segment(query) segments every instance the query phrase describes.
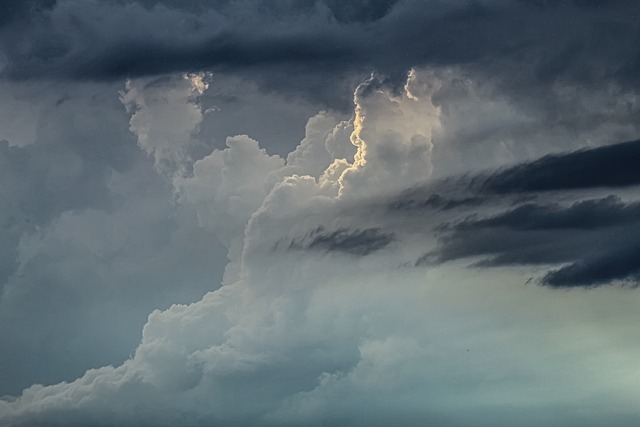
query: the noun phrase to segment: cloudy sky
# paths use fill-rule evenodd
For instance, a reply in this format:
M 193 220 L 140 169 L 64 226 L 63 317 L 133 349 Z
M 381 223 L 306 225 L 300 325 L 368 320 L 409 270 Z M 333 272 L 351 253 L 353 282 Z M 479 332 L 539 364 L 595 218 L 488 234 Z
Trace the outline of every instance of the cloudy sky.
M 616 0 L 2 0 L 0 10 L 0 425 L 19 427 L 78 426 L 488 426 L 640 426 L 640 290 L 640 2 Z

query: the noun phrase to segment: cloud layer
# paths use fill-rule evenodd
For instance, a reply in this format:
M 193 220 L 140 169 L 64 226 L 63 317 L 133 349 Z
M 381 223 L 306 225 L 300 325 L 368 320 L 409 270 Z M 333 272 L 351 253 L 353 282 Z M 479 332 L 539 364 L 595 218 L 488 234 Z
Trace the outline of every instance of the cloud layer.
M 12 2 L 2 24 L 3 42 L 0 46 L 4 76 L 14 79 L 110 79 L 208 70 L 241 74 L 260 81 L 264 86 L 286 91 L 301 92 L 327 103 L 348 107 L 348 87 L 354 73 L 360 76 L 375 69 L 393 76 L 401 85 L 402 76 L 411 66 L 434 65 L 460 65 L 482 71 L 486 77 L 499 74 L 512 90 L 527 93 L 536 86 L 541 102 L 553 81 L 566 81 L 595 86 L 605 79 L 638 88 L 637 16 L 640 11 L 636 1 L 543 1 L 531 0 L 515 2 L 477 1 L 458 3 L 439 1 L 375 1 L 339 2 L 327 0 L 247 1 L 104 1 L 53 0 L 46 2 Z

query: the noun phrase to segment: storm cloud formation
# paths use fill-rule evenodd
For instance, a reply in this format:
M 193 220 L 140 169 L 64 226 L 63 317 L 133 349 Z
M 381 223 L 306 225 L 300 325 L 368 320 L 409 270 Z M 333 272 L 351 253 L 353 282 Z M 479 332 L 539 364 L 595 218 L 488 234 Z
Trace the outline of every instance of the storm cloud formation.
M 355 72 L 361 75 L 375 69 L 390 75 L 402 76 L 409 67 L 431 64 L 468 66 L 492 75 L 500 74 L 511 87 L 537 86 L 542 94 L 546 85 L 558 80 L 594 85 L 605 79 L 637 87 L 640 53 L 637 43 L 639 5 L 632 0 L 610 2 L 569 0 L 504 2 L 376 1 L 343 2 L 312 0 L 262 1 L 91 1 L 59 0 L 46 2 L 12 2 L 5 20 L 1 47 L 4 76 L 14 79 L 77 79 L 108 80 L 173 72 L 190 72 L 208 70 L 240 73 L 262 81 L 266 86 L 284 90 L 306 91 L 311 96 L 331 78 L 335 87 L 347 89 L 338 82 Z M 326 95 L 314 95 L 336 105 L 347 106 L 345 94 L 330 92 Z M 291 78 L 294 73 L 305 78 Z
M 638 2 L 628 1 L 403 1 L 61 0 L 6 2 L 0 23 L 0 269 L 0 365 L 12 367 L 0 373 L 0 423 L 9 426 L 378 426 L 638 426 L 638 341 L 637 335 L 640 211 L 637 167 L 640 127 Z

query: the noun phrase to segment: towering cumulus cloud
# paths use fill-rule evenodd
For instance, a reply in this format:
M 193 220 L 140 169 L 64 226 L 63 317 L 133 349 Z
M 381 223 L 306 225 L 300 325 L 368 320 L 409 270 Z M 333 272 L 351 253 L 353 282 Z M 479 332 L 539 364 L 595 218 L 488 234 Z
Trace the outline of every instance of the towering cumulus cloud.
M 412 70 L 403 87 L 374 74 L 356 88 L 354 116 L 347 120 L 325 111 L 309 119 L 301 144 L 284 159 L 267 153 L 251 136 L 239 135 L 227 138 L 226 146 L 192 163 L 188 149 L 204 117 L 199 97 L 208 88 L 200 75 L 130 81 L 122 97 L 131 115 L 130 128 L 137 136 L 139 146 L 153 158 L 156 169 L 171 182 L 178 204 L 195 209 L 200 226 L 214 233 L 227 248 L 229 261 L 221 287 L 194 303 L 151 312 L 135 352 L 124 364 L 93 369 L 74 381 L 49 386 L 33 385 L 17 397 L 0 400 L 0 424 L 10 426 L 279 426 L 287 425 L 360 426 L 525 426 L 558 425 L 568 426 L 637 425 L 639 396 L 637 362 L 640 348 L 635 325 L 626 315 L 638 306 L 637 292 L 602 287 L 577 295 L 524 284 L 530 276 L 519 269 L 497 269 L 489 276 L 464 268 L 459 258 L 483 254 L 480 250 L 459 256 L 444 257 L 454 238 L 442 240 L 437 233 L 481 232 L 509 220 L 497 212 L 512 202 L 490 190 L 504 187 L 517 172 L 435 181 L 433 177 L 437 156 L 446 159 L 446 150 L 438 145 L 455 115 L 469 117 L 457 110 L 452 90 L 466 78 L 451 70 Z M 496 217 L 488 223 L 468 216 L 473 208 L 478 214 Z M 416 259 L 427 253 L 435 260 L 426 267 Z

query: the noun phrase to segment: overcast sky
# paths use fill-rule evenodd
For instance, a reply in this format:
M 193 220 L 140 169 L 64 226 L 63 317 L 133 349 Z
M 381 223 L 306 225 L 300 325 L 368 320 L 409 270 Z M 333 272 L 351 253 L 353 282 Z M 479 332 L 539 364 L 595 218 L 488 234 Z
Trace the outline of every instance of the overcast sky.
M 640 332 L 640 190 L 640 3 L 634 0 L 424 0 L 2 0 L 0 12 L 0 424 L 8 426 L 425 426 L 640 426 Z

